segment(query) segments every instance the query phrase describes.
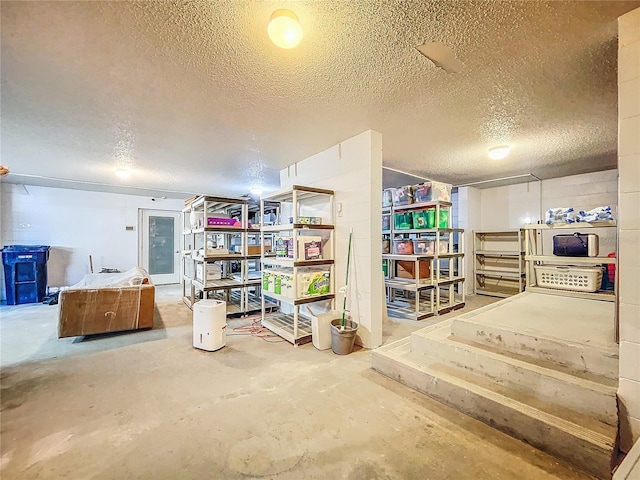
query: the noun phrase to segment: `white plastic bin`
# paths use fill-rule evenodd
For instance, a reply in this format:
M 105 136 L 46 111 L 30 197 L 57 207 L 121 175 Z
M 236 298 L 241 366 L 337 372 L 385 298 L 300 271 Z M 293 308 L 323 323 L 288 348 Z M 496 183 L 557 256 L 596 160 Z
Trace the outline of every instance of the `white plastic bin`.
M 312 342 L 315 348 L 322 350 L 326 350 L 331 348 L 331 326 L 330 328 L 331 321 L 337 318 L 341 318 L 341 312 L 335 311 L 331 311 L 324 313 L 315 314 L 309 309 L 307 309 L 311 318 L 312 330 Z
M 197 302 L 193 305 L 193 347 L 208 351 L 215 351 L 220 349 L 226 345 L 226 302 L 209 299 L 204 299 Z

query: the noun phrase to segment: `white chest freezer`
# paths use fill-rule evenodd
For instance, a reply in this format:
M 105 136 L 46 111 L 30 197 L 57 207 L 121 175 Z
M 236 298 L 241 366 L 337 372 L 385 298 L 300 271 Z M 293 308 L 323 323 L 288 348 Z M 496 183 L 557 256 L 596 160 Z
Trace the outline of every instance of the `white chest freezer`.
M 222 301 L 207 299 L 203 299 L 193 304 L 193 347 L 208 351 L 215 351 L 220 349 L 226 345 L 226 302 Z

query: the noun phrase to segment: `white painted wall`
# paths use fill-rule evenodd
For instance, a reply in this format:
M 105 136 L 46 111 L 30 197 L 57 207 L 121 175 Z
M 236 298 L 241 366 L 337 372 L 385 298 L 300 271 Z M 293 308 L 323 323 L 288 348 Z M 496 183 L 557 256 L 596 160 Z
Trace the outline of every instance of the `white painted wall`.
M 480 229 L 487 230 L 517 229 L 526 223 L 535 223 L 540 219 L 541 201 L 540 203 L 541 193 L 540 181 L 485 189 L 480 190 L 480 200 L 481 204 L 480 215 Z
M 50 257 L 47 265 L 49 286 L 71 285 L 80 281 L 85 274 L 90 272 L 89 255 L 93 256 L 94 271 L 99 271 L 103 268 L 117 268 L 123 271 L 138 265 L 138 208 L 180 211 L 185 203 L 179 199 L 169 199 L 153 201 L 148 197 L 35 186 L 2 183 L 0 194 L 0 236 L 3 245 L 20 244 L 51 245 Z M 134 231 L 126 231 L 124 226 L 135 226 Z M 4 300 L 5 292 L 3 279 L 1 291 Z
M 640 438 L 640 9 L 636 9 L 619 18 L 618 84 L 619 122 L 618 164 L 619 172 L 619 272 L 620 374 L 618 394 L 620 403 L 620 448 L 627 453 L 633 444 Z
M 333 190 L 335 204 L 341 203 L 343 211 L 341 216 L 336 215 L 335 232 L 335 258 L 336 288 L 342 287 L 345 277 L 349 230 L 353 228 L 352 256 L 350 269 L 348 306 L 352 316 L 359 324 L 358 334 L 364 347 L 374 348 L 382 344 L 382 318 L 383 286 L 380 242 L 382 189 L 382 137 L 380 133 L 369 130 L 347 140 L 281 171 L 281 188 L 296 184 Z M 339 294 L 336 299 L 337 308 L 342 308 L 342 298 Z
M 473 244 L 474 240 L 473 235 L 473 231 L 481 229 L 481 219 L 482 215 L 481 202 L 481 191 L 472 187 L 459 187 L 458 192 L 457 204 L 458 206 L 458 222 L 459 228 L 465 229 L 464 236 L 464 274 L 466 279 L 464 283 L 465 292 L 467 295 L 473 294 L 474 288 L 474 263 Z

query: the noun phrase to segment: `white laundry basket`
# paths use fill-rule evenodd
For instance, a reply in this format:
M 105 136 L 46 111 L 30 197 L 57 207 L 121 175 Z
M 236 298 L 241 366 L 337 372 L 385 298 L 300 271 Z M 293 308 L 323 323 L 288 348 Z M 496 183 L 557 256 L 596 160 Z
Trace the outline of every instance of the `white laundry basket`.
M 215 351 L 220 349 L 226 345 L 226 302 L 222 301 L 208 299 L 204 299 L 197 302 L 193 305 L 193 347 L 208 351 Z
M 603 271 L 602 267 L 553 266 L 545 265 L 534 265 L 537 286 L 556 289 L 586 292 L 596 292 L 600 287 L 602 281 Z

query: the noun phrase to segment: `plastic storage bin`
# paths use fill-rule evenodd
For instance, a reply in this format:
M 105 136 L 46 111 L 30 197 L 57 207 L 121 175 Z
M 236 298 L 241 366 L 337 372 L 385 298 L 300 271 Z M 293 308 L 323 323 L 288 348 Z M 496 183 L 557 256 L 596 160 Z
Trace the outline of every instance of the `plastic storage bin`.
M 413 203 L 413 186 L 403 186 L 394 189 L 393 204 L 396 205 L 407 205 Z
M 412 212 L 412 216 L 413 226 L 414 229 L 419 229 L 434 228 L 429 226 L 429 217 L 434 218 L 433 215 L 434 209 L 426 209 Z
M 436 240 L 426 239 L 413 239 L 413 249 L 415 254 L 433 255 L 435 249 L 434 245 Z
M 390 253 L 390 240 L 382 240 L 382 252 L 383 254 L 387 254 Z
M 413 247 L 413 241 L 409 239 L 393 239 L 393 253 L 402 255 L 407 254 L 414 254 Z
M 4 267 L 5 283 L 5 289 L 7 305 L 11 305 L 41 302 L 45 298 L 47 281 L 47 265 L 50 247 L 41 245 L 13 245 L 2 248 L 2 258 Z
M 451 202 L 451 194 L 452 186 L 453 185 L 439 182 L 431 182 L 431 200 L 436 201 Z
M 595 292 L 599 289 L 602 282 L 603 271 L 602 267 L 580 267 L 538 265 L 534 266 L 537 285 L 541 287 L 564 290 L 568 290 L 586 292 Z
M 390 230 L 391 228 L 391 215 L 389 214 L 383 214 L 382 217 L 382 229 L 383 231 Z
M 447 228 L 449 227 L 448 223 L 449 215 L 449 210 L 447 209 L 440 209 L 439 213 L 438 226 L 440 228 Z
M 412 212 L 402 212 L 400 213 L 394 213 L 394 223 L 395 229 L 412 229 Z
M 423 182 L 425 183 L 418 184 L 413 186 L 413 190 L 414 200 L 415 203 L 426 202 L 431 201 L 431 182 Z
M 390 188 L 388 189 L 384 189 L 382 192 L 382 207 L 389 207 L 393 205 L 393 199 L 395 190 L 394 188 Z

